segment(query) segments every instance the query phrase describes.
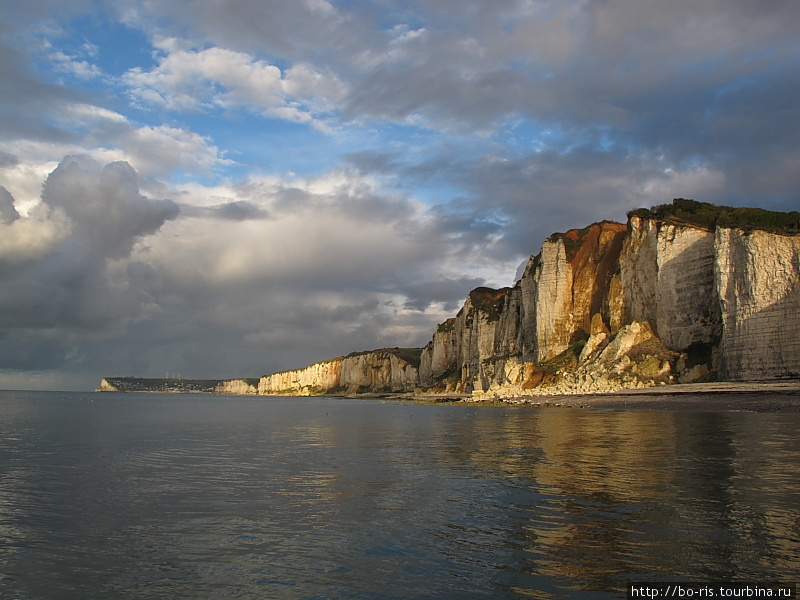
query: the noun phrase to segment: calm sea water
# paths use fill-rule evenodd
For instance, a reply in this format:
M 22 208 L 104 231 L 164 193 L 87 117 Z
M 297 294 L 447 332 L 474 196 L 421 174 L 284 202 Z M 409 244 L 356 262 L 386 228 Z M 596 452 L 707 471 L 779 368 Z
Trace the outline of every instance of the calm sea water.
M 800 569 L 800 414 L 609 412 L 554 408 L 421 405 L 371 400 L 263 398 L 217 396 L 0 392 L 0 597 L 24 599 L 191 598 L 623 598 L 627 580 L 742 581 L 795 581 Z

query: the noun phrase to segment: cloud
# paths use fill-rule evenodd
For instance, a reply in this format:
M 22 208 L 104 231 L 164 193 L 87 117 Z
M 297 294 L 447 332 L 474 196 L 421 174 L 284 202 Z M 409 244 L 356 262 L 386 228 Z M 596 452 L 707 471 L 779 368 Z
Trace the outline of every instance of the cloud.
M 203 190 L 197 186 L 181 197 L 182 218 L 166 223 L 158 234 L 135 248 L 130 260 L 136 262 L 136 286 L 159 306 L 146 317 L 130 324 L 126 339 L 127 346 L 152 348 L 147 357 L 135 359 L 143 372 L 161 372 L 154 365 L 172 355 L 173 368 L 209 376 L 232 377 L 291 367 L 362 348 L 426 344 L 436 323 L 446 318 L 470 289 L 487 281 L 459 257 L 460 242 L 444 236 L 441 224 L 423 206 L 383 189 L 377 179 L 337 171 L 313 178 L 255 178 L 233 187 Z M 191 360 L 182 354 L 190 347 L 203 349 L 191 352 Z M 240 208 L 247 218 L 238 218 Z
M 48 83 L 34 76 L 29 58 L 13 46 L 8 31 L 0 29 L 0 80 L 3 84 L 0 88 L 0 128 L 2 140 L 21 136 L 30 139 L 62 142 L 72 137 L 71 133 L 53 125 L 48 120 L 58 114 L 58 107 L 65 103 L 82 102 L 84 98 L 82 94 L 71 89 Z
M 10 224 L 19 219 L 19 215 L 15 207 L 13 198 L 5 187 L 0 186 L 0 224 Z
M 102 167 L 87 156 L 66 157 L 47 179 L 42 190 L 42 202 L 26 216 L 0 222 L 0 337 L 3 341 L 0 356 L 0 369 L 45 369 L 80 363 L 90 343 L 124 331 L 126 324 L 143 316 L 150 301 L 137 286 L 134 278 L 118 278 L 113 271 L 114 261 L 127 258 L 136 243 L 155 232 L 168 220 L 177 217 L 178 208 L 172 201 L 147 199 L 139 193 L 135 171 L 125 163 L 112 163 Z M 10 196 L 6 191 L 4 203 L 7 207 Z
M 103 72 L 98 66 L 78 57 L 69 55 L 62 52 L 55 52 L 51 55 L 51 59 L 56 63 L 58 69 L 80 79 L 89 80 L 103 77 Z
M 120 258 L 128 255 L 139 238 L 155 232 L 168 220 L 177 217 L 179 209 L 171 200 L 151 200 L 139 195 L 137 175 L 131 166 L 124 162 L 115 162 L 102 167 L 87 156 L 71 156 L 66 158 L 45 182 L 42 195 L 43 202 L 52 209 L 62 210 L 71 221 L 73 234 L 90 245 L 93 251 L 103 258 Z
M 468 292 L 477 287 L 485 285 L 486 281 L 481 278 L 465 276 L 458 278 L 447 278 L 443 276 L 436 279 L 411 283 L 404 287 L 403 291 L 406 298 L 404 306 L 409 309 L 420 311 L 424 311 L 434 304 L 441 304 L 442 310 L 455 312 L 461 307 Z
M 41 260 L 55 251 L 58 243 L 69 235 L 70 223 L 63 213 L 53 213 L 44 206 L 38 206 L 25 218 L 12 218 L 0 224 L 0 272 L 5 273 L 14 273 L 16 269 L 24 269 L 29 267 L 31 262 Z M 14 290 L 6 290 L 11 295 Z
M 557 2 L 520 0 L 419 3 L 382 2 L 379 8 L 358 3 L 320 8 L 304 3 L 199 1 L 184 21 L 197 44 L 210 42 L 250 57 L 262 53 L 281 57 L 296 69 L 325 74 L 335 86 L 302 77 L 325 91 L 326 107 L 352 123 L 369 124 L 386 120 L 450 132 L 496 134 L 517 118 L 558 134 L 531 141 L 544 150 L 563 151 L 562 145 L 589 145 L 624 156 L 638 152 L 661 156 L 675 171 L 696 167 L 722 173 L 728 182 L 736 180 L 751 197 L 785 205 L 800 183 L 796 169 L 797 128 L 775 125 L 798 121 L 800 110 L 792 101 L 800 88 L 795 24 L 800 16 L 800 4 L 778 0 L 767 5 L 749 0 L 710 0 L 701 5 L 685 0 L 668 3 L 646 0 L 632 6 L 622 0 Z M 176 4 L 167 0 L 139 15 L 143 19 L 175 14 Z M 268 97 L 279 98 L 277 77 L 272 78 Z M 284 76 L 284 92 L 288 86 L 290 69 Z M 247 57 L 242 64 L 258 64 Z
M 443 319 L 467 290 L 484 279 L 463 273 L 466 266 L 453 261 L 458 244 L 444 238 L 425 207 L 381 188 L 379 180 L 339 171 L 312 178 L 256 178 L 235 186 L 206 189 L 194 184 L 190 193 L 180 195 L 182 210 L 175 202 L 144 197 L 139 190 L 137 173 L 126 163 L 101 164 L 86 156 L 69 156 L 49 175 L 43 187 L 42 201 L 26 214 L 0 223 L 0 370 L 55 369 L 96 373 L 102 367 L 117 372 L 121 363 L 136 374 L 160 375 L 164 367 L 205 377 L 252 375 L 366 347 L 426 343 L 434 323 Z M 1 194 L 5 213 L 12 217 L 13 198 Z M 11 342 L 20 345 L 17 352 L 7 351 Z
M 233 109 L 242 107 L 273 117 L 298 122 L 309 122 L 314 120 L 310 110 L 293 100 L 309 99 L 318 111 L 343 95 L 342 86 L 335 78 L 317 71 L 310 64 L 299 64 L 292 67 L 284 75 L 278 67 L 244 53 L 217 47 L 200 50 L 182 47 L 182 43 L 173 38 L 158 41 L 157 46 L 166 54 L 160 58 L 158 65 L 149 71 L 136 67 L 128 72 L 123 79 L 130 88 L 133 96 L 146 104 L 156 104 L 172 110 L 187 111 L 212 108 Z
M 370 30 L 363 26 L 355 13 L 349 13 L 324 0 L 285 2 L 278 0 L 195 0 L 190 11 L 186 11 L 180 0 L 163 0 L 128 12 L 126 16 L 129 23 L 148 28 L 155 18 L 158 23 L 182 14 L 181 22 L 190 35 L 197 38 L 210 37 L 216 45 L 249 53 L 266 51 L 271 54 L 288 58 L 294 62 L 326 55 L 334 59 L 351 47 L 357 52 L 364 42 L 364 37 L 371 37 Z
M 249 201 L 240 200 L 209 206 L 198 206 L 186 205 L 181 208 L 181 212 L 184 217 L 194 217 L 216 219 L 234 221 L 242 221 L 266 219 L 270 217 L 270 213 L 266 210 Z
M 584 0 L 465 0 L 353 2 L 254 0 L 194 0 L 190 12 L 181 0 L 106 2 L 104 14 L 113 22 L 73 20 L 92 5 L 33 0 L 14 7 L 0 38 L 0 185 L 0 323 L 0 368 L 98 369 L 156 376 L 169 369 L 202 376 L 253 375 L 363 348 L 426 343 L 434 323 L 450 316 L 473 286 L 510 284 L 516 268 L 549 234 L 683 196 L 724 204 L 794 209 L 800 197 L 799 61 L 796 31 L 800 6 L 794 1 Z M 134 53 L 116 48 L 98 22 L 152 43 Z
M 87 127 L 83 139 L 67 143 L 41 142 L 25 139 L 8 142 L 7 164 L 0 167 L 0 183 L 12 192 L 21 211 L 39 201 L 42 181 L 58 164 L 65 155 L 82 154 L 101 162 L 123 161 L 135 166 L 142 179 L 141 186 L 158 195 L 164 190 L 163 178 L 213 175 L 235 162 L 222 156 L 220 150 L 206 137 L 182 128 L 167 126 L 134 126 L 118 113 L 94 105 L 80 104 L 68 104 L 62 107 L 63 113 L 60 118 L 64 120 L 72 119 L 77 127 Z M 104 139 L 110 143 L 105 147 L 96 145 L 96 139 Z
M 183 128 L 162 125 L 131 128 L 121 135 L 118 142 L 128 159 L 137 166 L 137 170 L 149 177 L 164 177 L 179 172 L 201 174 L 209 174 L 224 166 L 234 164 L 231 160 L 224 158 L 218 149 L 208 138 Z

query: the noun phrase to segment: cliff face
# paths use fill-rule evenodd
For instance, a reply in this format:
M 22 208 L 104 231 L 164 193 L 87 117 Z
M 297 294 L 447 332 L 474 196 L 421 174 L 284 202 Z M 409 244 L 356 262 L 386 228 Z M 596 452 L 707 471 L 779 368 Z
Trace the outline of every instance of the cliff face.
M 800 236 L 779 236 L 759 231 L 748 234 L 732 229 L 719 229 L 716 233 L 715 285 L 719 296 L 722 326 L 722 332 L 717 365 L 721 378 L 740 380 L 791 377 L 800 377 L 800 256 Z
M 648 321 L 654 325 L 655 331 L 667 347 L 680 351 L 719 344 L 722 327 L 719 299 L 715 287 L 715 267 L 717 251 L 714 232 L 697 227 L 673 225 L 650 219 L 643 219 L 633 216 L 629 222 L 629 234 L 625 240 L 619 261 L 620 277 L 623 302 L 622 322 Z
M 415 390 L 418 384 L 419 350 L 395 348 L 359 353 L 320 362 L 305 368 L 281 372 L 261 377 L 258 386 L 258 394 L 312 395 L 330 393 L 406 392 Z
M 514 287 L 497 291 L 481 288 L 471 292 L 464 306 L 455 319 L 439 326 L 431 341 L 422 352 L 419 383 L 425 388 L 436 387 L 438 382 L 446 381 L 442 391 L 479 392 L 494 386 L 510 385 L 521 378 L 525 363 L 540 363 L 553 359 L 574 344 L 590 337 L 592 315 L 599 314 L 603 322 L 622 322 L 619 277 L 615 280 L 626 227 L 618 223 L 603 222 L 586 228 L 552 236 L 544 244 L 539 254 L 531 258 L 520 281 Z
M 258 389 L 259 379 L 231 379 L 222 381 L 217 385 L 214 391 L 218 394 L 241 395 L 254 395 L 258 394 Z
M 261 377 L 258 386 L 258 394 L 312 395 L 334 390 L 339 387 L 341 358 L 319 362 L 304 368 L 280 372 Z
M 510 288 L 495 290 L 487 288 L 478 288 L 470 293 L 463 307 L 456 317 L 439 326 L 432 340 L 422 351 L 420 359 L 420 383 L 423 388 L 434 387 L 443 392 L 471 392 L 474 388 L 483 389 L 494 376 L 490 365 L 484 363 L 484 359 L 515 352 L 515 336 L 518 320 L 514 311 L 508 308 L 512 301 Z
M 458 314 L 439 325 L 425 349 L 391 349 L 357 354 L 263 377 L 257 386 L 259 394 L 295 394 L 389 392 L 464 393 L 500 395 L 600 391 L 709 379 L 750 380 L 800 377 L 800 233 L 800 214 L 719 207 L 678 199 L 672 204 L 632 213 L 627 225 L 605 222 L 551 236 L 536 256 L 531 257 L 522 277 L 513 288 L 472 290 Z M 752 227 L 752 223 L 783 227 L 779 234 Z M 747 229 L 736 227 L 737 219 L 747 222 Z

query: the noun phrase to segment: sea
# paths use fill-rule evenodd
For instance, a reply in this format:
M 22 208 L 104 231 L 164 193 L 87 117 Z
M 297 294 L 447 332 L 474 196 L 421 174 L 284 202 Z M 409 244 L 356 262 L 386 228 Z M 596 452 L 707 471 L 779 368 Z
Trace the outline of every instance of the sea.
M 427 404 L 369 399 L 258 397 L 206 395 L 0 391 L 0 599 L 340 599 L 477 598 L 598 599 L 625 598 L 631 582 L 796 582 L 800 566 L 800 414 L 647 411 L 459 404 Z

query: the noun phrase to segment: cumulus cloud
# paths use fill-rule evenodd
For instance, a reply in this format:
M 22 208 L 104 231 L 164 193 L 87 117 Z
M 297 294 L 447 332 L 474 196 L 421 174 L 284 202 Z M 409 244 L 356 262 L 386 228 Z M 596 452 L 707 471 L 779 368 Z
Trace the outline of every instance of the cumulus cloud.
M 183 177 L 191 175 L 208 176 L 235 162 L 222 156 L 220 151 L 208 138 L 183 128 L 167 126 L 135 126 L 115 112 L 92 105 L 67 104 L 63 106 L 62 120 L 73 118 L 77 126 L 86 126 L 84 142 L 101 138 L 114 142 L 108 147 L 98 147 L 91 143 L 71 142 L 63 143 L 25 139 L 11 141 L 6 146 L 9 150 L 7 163 L 0 168 L 0 181 L 15 197 L 20 212 L 39 202 L 43 179 L 56 168 L 64 155 L 83 154 L 103 163 L 123 161 L 134 165 L 142 179 L 141 187 L 159 195 L 165 187 L 160 179 L 178 174 Z
M 157 66 L 147 71 L 137 67 L 129 71 L 124 78 L 134 97 L 147 104 L 154 104 L 176 110 L 195 110 L 213 107 L 228 109 L 242 107 L 261 112 L 266 115 L 297 122 L 309 122 L 314 118 L 309 110 L 298 105 L 292 99 L 310 99 L 317 108 L 325 107 L 343 94 L 342 85 L 333 77 L 317 71 L 309 64 L 299 64 L 292 67 L 284 75 L 278 67 L 244 53 L 217 47 L 200 50 L 182 47 L 181 41 L 173 39 L 159 40 L 157 46 L 166 54 L 160 58 Z
M 40 205 L 30 212 L 27 217 L 13 219 L 0 224 L 0 269 L 5 273 L 10 273 L 17 268 L 25 268 L 26 264 L 42 259 L 54 251 L 58 243 L 69 234 L 70 224 L 65 215 L 61 212 L 53 213 L 44 206 Z M 8 290 L 9 294 L 14 290 Z
M 102 258 L 119 258 L 128 255 L 139 238 L 157 231 L 165 221 L 175 218 L 180 210 L 172 200 L 151 200 L 139 195 L 137 175 L 131 166 L 124 162 L 115 162 L 102 167 L 91 158 L 83 156 L 71 156 L 66 158 L 45 182 L 42 195 L 43 202 L 52 209 L 62 210 L 71 221 L 73 234 L 89 245 Z
M 382 189 L 375 178 L 335 172 L 315 178 L 257 178 L 230 188 L 209 190 L 210 203 L 197 205 L 203 190 L 196 188 L 182 199 L 182 218 L 165 224 L 160 234 L 134 250 L 139 284 L 151 298 L 158 298 L 158 311 L 130 325 L 128 345 L 145 344 L 173 357 L 190 346 L 198 349 L 181 364 L 207 376 L 250 375 L 294 366 L 362 348 L 426 344 L 436 323 L 449 316 L 470 289 L 486 282 L 460 254 L 461 242 L 448 238 L 441 224 L 424 206 Z M 152 356 L 153 363 L 141 367 L 153 370 L 153 364 L 167 358 Z M 236 207 L 234 218 L 218 211 Z M 239 218 L 239 208 L 243 208 L 245 218 Z
M 226 165 L 230 165 L 234 162 L 222 156 L 219 150 L 208 138 L 184 128 L 173 127 L 165 125 L 130 128 L 119 136 L 119 145 L 141 173 L 150 177 L 162 177 L 170 175 L 176 171 L 186 173 L 209 174 Z
M 127 323 L 140 317 L 148 301 L 132 280 L 113 278 L 110 265 L 115 261 L 129 256 L 136 242 L 155 232 L 168 220 L 177 217 L 178 207 L 170 200 L 150 200 L 139 193 L 136 174 L 127 163 L 112 163 L 102 167 L 87 156 L 66 157 L 44 184 L 41 203 L 25 217 L 6 219 L 0 225 L 0 337 L 4 340 L 0 369 L 29 367 L 39 369 L 81 362 L 86 341 L 122 331 Z M 10 196 L 7 192 L 3 195 L 7 213 Z M 15 340 L 14 352 L 9 352 L 8 340 Z

